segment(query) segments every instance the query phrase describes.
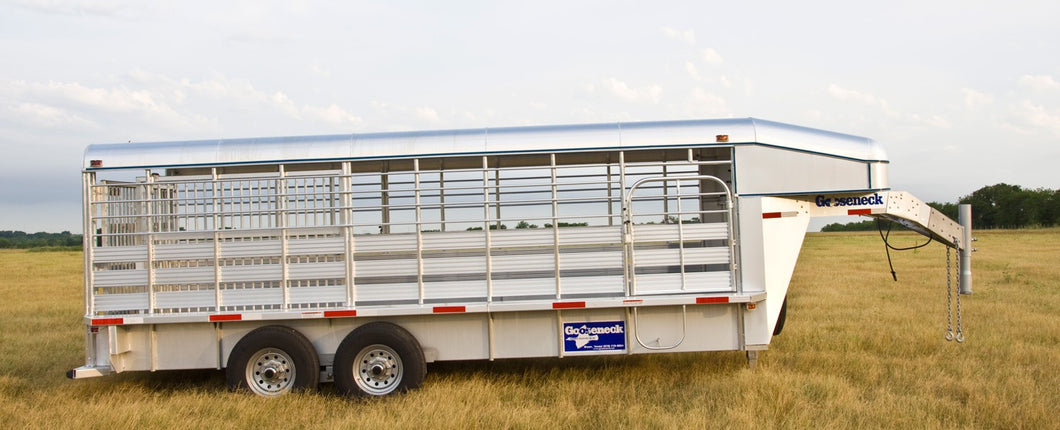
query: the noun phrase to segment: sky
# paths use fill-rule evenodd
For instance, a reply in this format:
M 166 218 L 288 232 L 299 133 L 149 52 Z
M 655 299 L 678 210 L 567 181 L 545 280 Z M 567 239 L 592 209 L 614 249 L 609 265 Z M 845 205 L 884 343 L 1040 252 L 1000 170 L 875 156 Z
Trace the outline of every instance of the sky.
M 1060 188 L 1060 45 L 1060 3 L 1054 0 L 853 2 L 845 1 L 634 2 L 630 1 L 387 1 L 212 1 L 150 2 L 115 0 L 0 0 L 0 230 L 81 232 L 80 173 L 83 150 L 88 144 L 630 121 L 753 117 L 869 137 L 881 143 L 889 155 L 891 187 L 930 201 L 951 202 L 982 187 L 1002 182 L 1033 188 Z

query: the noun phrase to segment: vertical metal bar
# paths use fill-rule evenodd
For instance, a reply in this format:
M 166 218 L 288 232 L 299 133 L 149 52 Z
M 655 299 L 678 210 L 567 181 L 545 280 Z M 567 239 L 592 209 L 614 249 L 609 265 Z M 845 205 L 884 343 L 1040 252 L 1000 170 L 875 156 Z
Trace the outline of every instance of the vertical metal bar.
M 495 335 L 494 316 L 494 312 L 487 312 L 488 326 L 488 357 L 489 361 L 494 361 L 496 356 L 495 351 Z
M 388 162 L 383 161 L 382 170 L 380 174 L 381 204 L 381 219 L 380 234 L 390 234 L 390 219 L 389 196 L 389 187 Z
M 494 203 L 496 219 L 496 229 L 500 230 L 502 225 L 501 205 L 500 200 L 501 195 L 500 188 L 500 176 L 501 170 L 499 157 L 497 160 L 497 165 L 494 171 L 494 193 L 495 199 Z
M 489 190 L 489 172 L 488 157 L 483 156 L 482 161 L 483 183 L 484 217 L 485 261 L 485 268 L 486 290 L 487 303 L 492 303 L 493 294 L 492 271 L 492 255 L 491 251 L 492 245 L 492 234 L 490 230 L 491 225 L 490 214 L 491 216 L 489 200 L 490 195 Z
M 424 272 L 423 249 L 422 220 L 421 200 L 420 179 L 420 161 L 417 157 L 413 162 L 414 191 L 415 209 L 416 246 L 417 272 L 417 282 L 420 305 L 424 304 L 425 294 L 423 278 Z
M 444 160 L 439 160 L 439 179 L 438 183 L 439 201 L 440 223 L 440 231 L 445 233 L 446 229 L 445 202 L 444 168 Z
M 959 290 L 960 294 L 968 295 L 972 294 L 971 253 L 974 251 L 972 245 L 973 240 L 972 235 L 972 208 L 970 204 L 960 204 L 958 207 L 958 217 L 960 225 L 963 227 L 963 236 L 960 243 L 961 247 L 958 251 L 960 264 L 959 285 Z
M 558 358 L 565 358 L 565 352 L 564 347 L 565 343 L 562 314 L 562 310 L 558 309 L 556 311 L 557 336 L 558 340 Z
M 606 196 L 608 220 L 608 226 L 614 226 L 613 211 L 613 201 L 612 178 L 612 169 L 611 154 L 609 153 L 606 158 L 605 162 L 606 172 Z
M 558 194 L 557 173 L 556 157 L 555 153 L 550 153 L 551 198 L 552 210 L 553 244 L 555 279 L 555 295 L 557 300 L 561 299 L 562 292 L 561 277 L 559 234 Z M 562 339 L 562 329 L 560 332 Z
M 343 226 L 341 230 L 344 238 L 345 262 L 346 305 L 350 307 L 355 306 L 356 296 L 355 276 L 356 272 L 354 255 L 356 251 L 353 233 L 352 176 L 351 162 L 342 162 L 342 169 L 341 188 L 342 196 L 342 216 L 341 220 Z
M 146 266 L 147 274 L 148 307 L 147 314 L 153 314 L 156 306 L 156 300 L 153 287 L 155 282 L 154 263 L 155 257 L 152 215 L 151 207 L 152 197 L 152 189 L 153 177 L 149 168 L 146 172 L 145 183 L 142 188 L 144 191 L 143 203 L 141 207 L 144 212 L 141 214 L 141 218 L 147 221 L 141 225 L 144 227 L 141 234 L 145 235 L 147 250 L 147 262 Z
M 156 324 L 150 324 L 149 329 L 150 365 L 150 371 L 158 371 L 158 360 L 157 335 Z
M 276 182 L 279 188 L 278 199 L 279 228 L 281 245 L 281 256 L 280 261 L 282 270 L 281 281 L 282 297 L 281 310 L 287 310 L 289 303 L 289 290 L 288 279 L 289 281 L 288 242 L 288 185 L 285 165 L 281 164 L 278 166 L 279 172 L 279 177 Z
M 681 199 L 682 195 L 681 186 L 681 181 L 679 178 L 675 178 L 677 201 L 677 215 L 678 237 L 678 246 L 681 281 L 681 291 L 687 291 L 685 261 L 685 239 L 683 229 L 683 223 L 682 216 L 683 212 Z M 664 181 L 665 186 L 666 181 Z
M 666 181 L 662 181 L 663 207 L 664 219 L 662 220 L 662 224 L 667 224 L 669 221 L 669 187 Z M 666 158 L 664 153 L 662 168 L 662 177 L 668 177 L 668 167 L 666 163 Z
M 633 244 L 631 242 L 633 225 L 632 221 L 631 204 L 627 205 L 627 190 L 626 183 L 624 151 L 619 151 L 619 164 L 620 210 L 623 220 L 623 232 L 622 236 L 623 240 L 622 252 L 623 264 L 623 279 L 625 287 L 625 295 L 627 298 L 633 295 L 635 290 L 635 276 L 632 260 L 632 248 Z
M 92 188 L 95 183 L 95 172 L 83 172 L 82 177 L 83 223 L 82 248 L 83 246 L 84 284 L 84 307 L 86 316 L 94 314 L 93 286 L 94 278 L 93 262 L 94 254 L 96 233 L 93 227 L 94 225 L 92 221 L 93 215 Z
M 211 175 L 214 192 L 214 207 L 212 208 L 214 213 L 213 246 L 214 289 L 215 301 L 214 312 L 220 312 L 222 307 L 221 278 L 222 278 L 220 265 L 221 247 L 220 241 L 222 240 L 220 229 L 223 225 L 223 221 L 218 225 L 218 216 L 217 202 L 219 182 L 218 172 L 216 168 L 211 168 Z

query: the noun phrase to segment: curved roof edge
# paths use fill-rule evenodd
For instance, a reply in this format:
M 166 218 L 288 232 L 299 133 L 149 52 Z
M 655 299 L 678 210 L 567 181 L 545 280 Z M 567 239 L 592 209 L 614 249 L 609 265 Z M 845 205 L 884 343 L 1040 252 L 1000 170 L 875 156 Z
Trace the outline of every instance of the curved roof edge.
M 886 154 L 880 145 L 868 138 L 752 118 L 743 118 L 537 126 L 301 136 L 88 145 L 84 152 L 83 167 L 87 170 L 247 164 L 389 158 L 417 156 L 476 155 L 515 152 L 530 152 L 644 148 L 683 145 L 724 145 L 759 144 L 864 161 L 886 161 Z M 728 135 L 728 142 L 716 142 L 716 135 Z M 95 159 L 102 164 L 93 167 Z

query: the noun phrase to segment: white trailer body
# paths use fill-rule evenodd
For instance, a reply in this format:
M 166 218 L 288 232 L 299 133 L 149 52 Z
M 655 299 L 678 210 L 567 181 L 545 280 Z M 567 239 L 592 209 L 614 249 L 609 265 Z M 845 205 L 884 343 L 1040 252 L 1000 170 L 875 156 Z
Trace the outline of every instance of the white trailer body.
M 178 142 L 92 145 L 86 149 L 83 169 L 86 364 L 68 374 L 78 378 L 128 371 L 228 368 L 229 383 L 271 396 L 333 377 L 343 391 L 382 395 L 418 385 L 420 361 L 766 349 L 773 335 L 808 223 L 812 216 L 856 214 L 897 220 L 962 252 L 963 227 L 908 194 L 889 190 L 886 154 L 870 139 L 754 119 L 728 119 Z

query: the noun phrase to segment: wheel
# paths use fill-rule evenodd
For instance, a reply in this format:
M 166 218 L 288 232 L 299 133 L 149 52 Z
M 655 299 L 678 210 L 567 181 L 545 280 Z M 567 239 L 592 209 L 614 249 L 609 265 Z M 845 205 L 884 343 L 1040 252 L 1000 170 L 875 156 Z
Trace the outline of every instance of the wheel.
M 334 360 L 334 379 L 337 390 L 342 394 L 349 396 L 380 396 L 407 391 L 421 386 L 426 373 L 426 362 L 418 341 L 406 330 L 393 324 L 382 322 L 372 322 L 359 327 L 346 336 L 337 349 Z
M 293 391 L 316 388 L 319 382 L 320 372 L 319 360 L 313 345 L 299 332 L 291 328 L 283 326 L 265 326 L 254 330 L 243 337 L 232 350 L 227 365 L 226 374 L 228 387 L 233 390 L 249 389 L 253 393 L 263 396 L 278 396 Z
M 786 297 L 782 303 L 780 312 L 774 329 L 773 334 L 775 336 L 779 335 L 783 330 L 786 318 L 786 310 L 787 306 L 786 301 Z

